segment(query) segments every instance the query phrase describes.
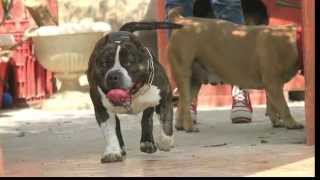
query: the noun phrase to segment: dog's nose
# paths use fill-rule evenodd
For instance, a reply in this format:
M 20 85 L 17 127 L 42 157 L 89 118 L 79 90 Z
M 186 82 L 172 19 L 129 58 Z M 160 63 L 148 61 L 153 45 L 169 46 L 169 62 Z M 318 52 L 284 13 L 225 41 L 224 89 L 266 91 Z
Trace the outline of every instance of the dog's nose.
M 117 71 L 116 71 L 109 73 L 109 75 L 107 77 L 107 82 L 108 86 L 113 87 L 111 88 L 120 87 L 121 83 L 121 72 Z

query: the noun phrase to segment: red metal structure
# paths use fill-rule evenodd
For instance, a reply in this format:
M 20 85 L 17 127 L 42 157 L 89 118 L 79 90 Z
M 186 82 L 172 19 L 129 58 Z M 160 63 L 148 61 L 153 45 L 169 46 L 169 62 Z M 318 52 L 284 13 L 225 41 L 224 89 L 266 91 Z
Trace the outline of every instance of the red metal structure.
M 8 70 L 9 65 L 13 71 L 13 78 L 9 79 L 9 84 L 11 85 L 11 94 L 12 94 L 16 104 L 27 104 L 31 103 L 35 101 L 41 100 L 52 95 L 54 90 L 53 81 L 53 74 L 45 70 L 36 60 L 33 50 L 33 45 L 31 40 L 28 40 L 14 50 L 13 55 L 9 62 L 10 63 L 1 63 L 0 66 L 1 73 L 0 74 L 0 109 L 2 104 L 2 96 L 4 88 L 4 82 L 9 78 L 7 68 Z M 5 20 L 0 26 L 0 34 L 13 34 L 17 42 L 21 41 L 24 32 L 27 28 L 35 25 L 35 23 L 29 14 L 23 3 L 23 0 L 12 0 L 12 5 L 10 11 L 11 19 Z M 46 0 L 53 15 L 57 15 L 57 2 L 54 0 Z M 2 4 L 0 4 L 0 19 L 2 19 L 4 15 Z
M 266 5 L 269 16 L 269 24 L 272 25 L 295 23 L 302 26 L 304 34 L 303 35 L 303 42 L 305 77 L 298 75 L 292 80 L 286 84 L 284 89 L 285 91 L 292 90 L 305 90 L 306 94 L 305 102 L 307 131 L 307 144 L 312 145 L 314 144 L 314 73 L 314 29 L 315 29 L 314 22 L 314 0 L 261 0 Z M 202 87 L 198 99 L 198 104 L 201 106 L 208 106 L 212 107 L 217 106 L 231 106 L 231 86 L 212 86 L 210 85 Z M 167 33 L 165 30 L 158 30 L 158 37 L 159 57 L 160 61 L 167 71 L 172 85 L 175 86 L 175 84 L 171 74 L 170 66 L 167 61 L 167 42 L 168 44 Z M 252 104 L 265 104 L 266 100 L 264 91 L 252 90 L 250 93 L 250 97 L 252 101 Z M 165 8 L 165 0 L 157 0 L 157 16 L 159 21 L 165 20 L 166 16 Z
M 304 39 L 304 59 L 305 59 L 304 63 L 306 84 L 305 92 L 305 112 L 306 116 L 307 138 L 307 145 L 315 145 L 315 0 L 303 0 L 303 17 Z

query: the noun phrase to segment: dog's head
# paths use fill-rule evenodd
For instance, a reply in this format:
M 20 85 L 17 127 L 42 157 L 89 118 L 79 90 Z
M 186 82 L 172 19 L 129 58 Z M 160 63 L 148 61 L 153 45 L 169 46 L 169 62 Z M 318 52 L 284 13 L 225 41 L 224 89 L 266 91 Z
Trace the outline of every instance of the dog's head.
M 154 58 L 150 51 L 143 45 L 133 33 L 134 31 L 164 29 L 178 29 L 184 27 L 181 25 L 168 22 L 130 22 L 125 24 L 121 27 L 119 32 L 112 32 L 98 41 L 90 57 L 88 73 L 87 73 L 90 87 L 91 86 L 97 87 L 100 94 L 104 95 L 116 106 L 123 106 L 131 99 L 131 95 L 135 94 L 138 90 L 146 84 L 151 85 L 154 77 Z
M 112 32 L 98 42 L 95 49 L 96 53 L 91 58 L 91 65 L 95 66 L 95 82 L 97 80 L 98 90 L 103 92 L 110 101 L 115 105 L 122 106 L 130 100 L 132 94 L 133 94 L 149 80 L 152 68 L 151 66 L 153 59 L 153 57 L 149 50 L 144 47 L 143 45 L 132 33 L 123 31 Z

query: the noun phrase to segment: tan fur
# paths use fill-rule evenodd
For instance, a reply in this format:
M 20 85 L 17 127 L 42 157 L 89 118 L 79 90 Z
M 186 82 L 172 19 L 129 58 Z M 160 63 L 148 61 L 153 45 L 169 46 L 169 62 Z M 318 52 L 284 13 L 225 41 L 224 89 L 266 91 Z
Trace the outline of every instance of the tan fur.
M 179 15 L 179 9 L 174 9 L 170 12 L 169 16 L 173 22 L 184 25 L 183 29 L 173 30 L 170 38 L 168 50 L 168 56 L 179 91 L 180 96 L 179 100 L 178 115 L 176 121 L 176 128 L 191 131 L 196 131 L 193 126 L 189 109 L 192 93 L 191 91 L 193 82 L 190 82 L 192 74 L 192 64 L 196 60 L 207 68 L 209 72 L 213 71 L 226 83 L 238 86 L 245 89 L 266 89 L 268 105 L 267 112 L 275 127 L 284 126 L 290 129 L 294 129 L 303 128 L 303 126 L 295 121 L 291 115 L 282 90 L 284 83 L 290 80 L 297 72 L 299 67 L 298 52 L 296 44 L 296 25 L 274 26 L 249 26 L 239 25 L 223 20 L 200 18 L 185 18 Z M 283 123 L 279 121 L 282 119 Z

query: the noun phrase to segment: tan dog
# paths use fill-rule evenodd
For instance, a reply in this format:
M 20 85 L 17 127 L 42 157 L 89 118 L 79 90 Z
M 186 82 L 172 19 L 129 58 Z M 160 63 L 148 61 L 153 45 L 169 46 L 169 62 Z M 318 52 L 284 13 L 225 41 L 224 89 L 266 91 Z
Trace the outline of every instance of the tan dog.
M 185 18 L 181 16 L 179 8 L 174 8 L 169 13 L 169 19 L 173 22 L 184 25 L 182 29 L 173 30 L 169 41 L 168 54 L 169 62 L 171 65 L 173 75 L 176 81 L 180 96 L 178 109 L 175 126 L 179 130 L 184 130 L 188 132 L 195 132 L 199 130 L 193 125 L 191 115 L 189 109 L 192 99 L 197 95 L 202 83 L 209 83 L 211 74 L 214 72 L 225 83 L 236 85 L 244 89 L 265 89 L 267 96 L 267 113 L 274 127 L 285 127 L 289 129 L 302 129 L 303 125 L 295 121 L 291 114 L 283 94 L 283 86 L 287 82 L 298 72 L 300 66 L 299 57 L 296 41 L 296 33 L 297 29 L 296 25 L 276 26 L 272 27 L 268 26 L 251 26 L 237 25 L 231 22 L 222 20 L 202 18 Z

